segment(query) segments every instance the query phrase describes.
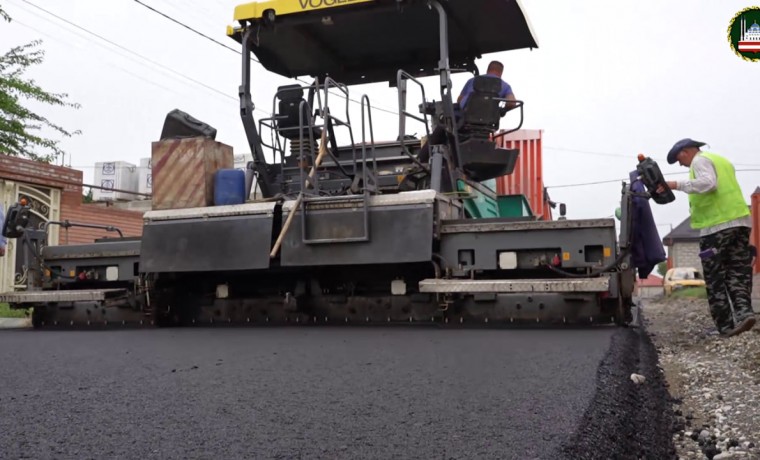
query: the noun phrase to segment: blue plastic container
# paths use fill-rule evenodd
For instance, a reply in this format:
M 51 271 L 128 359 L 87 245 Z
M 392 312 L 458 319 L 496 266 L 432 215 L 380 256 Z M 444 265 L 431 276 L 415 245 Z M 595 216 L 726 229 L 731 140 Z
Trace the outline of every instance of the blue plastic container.
M 238 169 L 221 169 L 215 172 L 214 181 L 214 205 L 226 205 L 241 204 L 245 203 L 245 172 Z

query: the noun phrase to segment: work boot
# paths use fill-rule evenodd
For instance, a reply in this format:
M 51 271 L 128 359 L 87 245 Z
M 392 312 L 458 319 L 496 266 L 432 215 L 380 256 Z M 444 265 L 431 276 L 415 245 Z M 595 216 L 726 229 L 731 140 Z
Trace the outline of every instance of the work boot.
M 748 331 L 752 329 L 756 322 L 756 319 L 754 315 L 751 315 L 740 321 L 736 327 L 728 333 L 728 337 L 732 337 Z

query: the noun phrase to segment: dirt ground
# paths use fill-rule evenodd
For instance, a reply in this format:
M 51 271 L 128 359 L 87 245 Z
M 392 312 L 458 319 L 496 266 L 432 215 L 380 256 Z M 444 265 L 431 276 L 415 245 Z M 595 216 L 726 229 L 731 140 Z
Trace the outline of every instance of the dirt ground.
M 671 395 L 674 399 L 673 409 L 678 421 L 674 440 L 679 458 L 703 458 L 714 459 L 735 458 L 760 459 L 760 416 L 760 324 L 749 332 L 732 338 L 725 338 L 713 335 L 714 325 L 709 314 L 707 301 L 703 299 L 675 298 L 662 298 L 643 302 L 643 309 L 647 329 L 658 351 L 660 363 L 666 377 Z M 760 302 L 755 302 L 755 312 L 760 306 Z

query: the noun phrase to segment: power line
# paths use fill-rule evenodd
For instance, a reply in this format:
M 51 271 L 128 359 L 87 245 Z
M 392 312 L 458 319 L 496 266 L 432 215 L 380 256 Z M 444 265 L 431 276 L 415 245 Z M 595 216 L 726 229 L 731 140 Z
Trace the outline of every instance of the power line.
M 615 179 L 599 181 L 580 183 L 566 184 L 551 186 L 546 186 L 546 188 L 565 188 L 582 186 L 595 185 L 605 184 L 612 183 L 618 183 L 623 181 L 630 180 L 630 178 L 621 178 L 619 179 Z M 677 173 L 671 173 L 663 174 L 663 176 L 667 176 L 688 174 L 688 172 L 679 172 Z
M 27 0 L 21 1 L 65 23 L 99 39 L 117 48 L 146 61 L 151 64 L 162 68 L 178 76 L 228 99 L 237 101 L 238 99 L 204 83 L 189 77 L 125 47 L 37 5 Z M 139 0 L 133 0 L 138 4 L 184 28 L 214 43 L 238 54 L 242 54 L 239 50 L 235 49 L 180 21 L 171 16 L 156 9 Z M 584 154 L 626 158 L 632 158 L 634 156 L 620 153 L 602 152 L 546 146 L 544 148 L 550 150 L 567 151 Z M 559 188 L 619 182 L 626 179 L 616 179 L 614 180 L 600 181 L 576 184 L 570 184 L 550 186 L 552 188 Z M 397 112 L 373 105 L 374 109 L 393 115 L 398 116 Z M 137 78 L 149 81 L 122 68 L 116 67 Z M 760 166 L 756 164 L 749 164 L 737 163 L 736 166 Z M 265 111 L 256 107 L 256 110 L 264 114 L 270 115 Z M 294 79 L 306 85 L 310 84 L 298 78 Z M 360 104 L 360 101 L 349 98 L 351 102 Z M 250 57 L 255 62 L 261 64 L 255 57 Z M 758 170 L 738 170 L 736 171 L 756 171 Z M 685 173 L 671 173 L 665 175 L 680 174 Z M 158 83 L 150 82 L 162 88 Z
M 190 31 L 225 48 L 238 54 L 241 54 L 240 51 L 233 48 L 217 40 L 210 36 L 203 33 L 192 27 L 191 27 L 184 23 L 163 12 L 158 10 L 151 6 L 146 4 L 140 0 L 133 0 L 137 3 L 161 16 Z M 257 61 L 254 59 L 255 63 L 260 61 Z
M 212 42 L 236 53 L 242 55 L 241 51 L 233 48 L 213 38 L 175 18 L 174 17 L 146 4 L 140 0 L 132 0 L 138 4 L 184 28 Z M 372 109 L 387 113 L 395 116 L 399 116 L 398 112 L 378 106 L 372 105 Z M 294 80 L 306 85 L 310 85 L 310 83 L 294 76 Z M 350 101 L 357 104 L 361 104 L 361 101 L 350 98 L 347 99 Z M 261 64 L 259 60 L 252 56 L 251 60 L 257 63 Z M 341 94 L 331 93 L 337 96 L 342 96 Z
M 549 146 L 544 146 L 544 149 L 549 150 L 565 151 L 584 154 L 601 156 L 610 157 L 616 157 L 632 159 L 630 158 L 636 158 L 636 155 L 625 154 L 621 153 L 600 152 L 577 149 L 566 148 Z
M 27 0 L 19 0 L 73 27 L 99 39 L 111 45 L 143 60 L 154 66 L 160 67 L 171 73 L 206 89 L 220 96 L 236 101 L 239 99 L 193 78 L 176 71 L 143 55 L 121 45 L 107 38 L 58 15 Z
M 105 62 L 105 64 L 110 66 L 146 83 L 157 87 L 165 91 L 174 93 L 175 94 L 181 96 L 181 94 L 173 89 L 163 85 L 155 81 L 146 78 L 136 73 L 134 73 L 116 64 L 109 62 Z M 18 20 L 14 18 L 13 23 L 29 29 L 43 36 L 45 36 L 57 42 L 66 44 L 73 47 L 77 46 L 66 40 L 61 37 L 55 37 L 43 31 Z
M 574 149 L 561 147 L 546 146 L 542 147 L 547 150 L 565 151 L 570 152 L 591 155 L 610 157 L 628 158 L 626 159 L 636 158 L 636 155 L 626 154 L 622 153 L 602 152 L 579 149 Z M 752 167 L 760 167 L 760 164 L 742 163 L 734 163 L 735 166 Z M 666 161 L 666 158 L 662 157 L 650 157 L 660 162 Z
M 622 178 L 618 179 L 615 179 L 599 181 L 580 183 L 566 184 L 550 186 L 545 186 L 545 188 L 566 188 L 584 186 L 605 184 L 612 183 L 618 183 L 623 181 L 630 180 L 630 178 Z M 734 172 L 751 172 L 760 171 L 760 169 L 738 169 Z M 662 176 L 668 176 L 690 174 L 687 172 L 678 172 L 676 173 L 666 173 Z

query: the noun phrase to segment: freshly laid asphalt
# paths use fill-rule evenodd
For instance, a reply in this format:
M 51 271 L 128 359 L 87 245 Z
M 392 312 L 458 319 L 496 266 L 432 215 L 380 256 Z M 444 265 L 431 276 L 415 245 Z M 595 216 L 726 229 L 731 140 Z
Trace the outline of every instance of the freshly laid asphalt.
M 614 433 L 601 433 L 610 444 L 595 452 L 596 437 L 620 410 L 607 410 L 605 404 L 618 404 L 617 394 L 638 392 L 627 378 L 629 369 L 615 369 L 620 356 L 639 356 L 630 344 L 640 342 L 631 330 L 611 328 L 559 330 L 462 330 L 415 328 L 294 328 L 120 330 L 116 331 L 60 331 L 0 330 L 0 458 L 330 458 L 418 458 L 422 459 L 479 458 L 519 459 L 604 458 L 620 447 L 619 459 L 635 455 Z M 625 404 L 640 405 L 634 396 Z

